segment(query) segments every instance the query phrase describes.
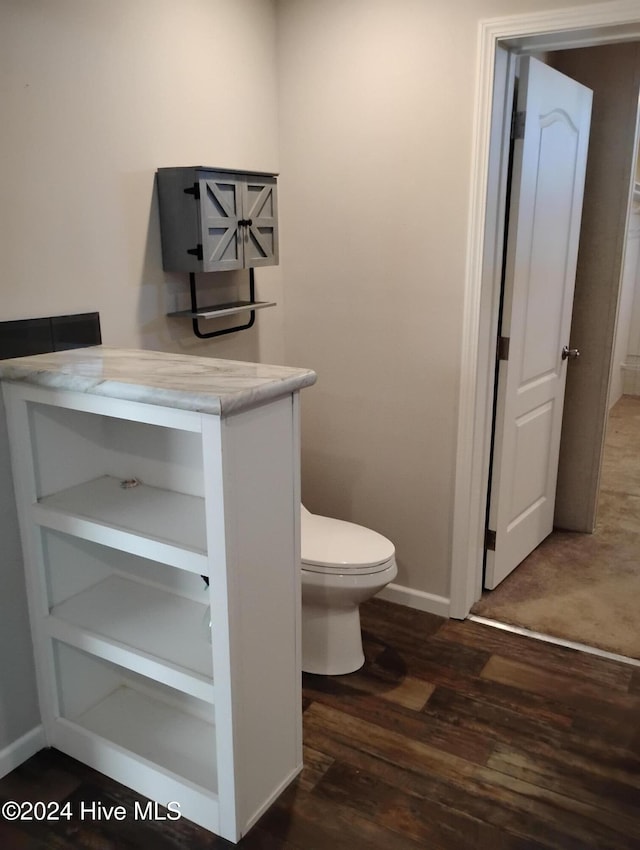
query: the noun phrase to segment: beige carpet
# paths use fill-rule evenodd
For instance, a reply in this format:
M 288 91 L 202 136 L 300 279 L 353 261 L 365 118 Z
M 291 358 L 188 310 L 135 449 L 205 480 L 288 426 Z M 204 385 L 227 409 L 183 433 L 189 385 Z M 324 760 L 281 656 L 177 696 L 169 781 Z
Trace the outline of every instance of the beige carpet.
M 555 531 L 494 591 L 487 592 L 473 608 L 472 613 L 553 636 L 586 644 L 640 660 L 640 397 L 624 396 L 611 411 L 608 424 L 596 529 L 592 535 Z

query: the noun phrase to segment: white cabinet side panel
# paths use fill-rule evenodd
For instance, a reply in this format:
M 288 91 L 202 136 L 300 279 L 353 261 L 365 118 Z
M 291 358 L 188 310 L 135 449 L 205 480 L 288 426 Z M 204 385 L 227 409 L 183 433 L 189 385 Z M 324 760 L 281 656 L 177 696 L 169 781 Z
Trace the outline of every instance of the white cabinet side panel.
M 292 397 L 222 420 L 222 427 L 231 647 L 243 659 L 239 669 L 232 667 L 232 687 L 236 750 L 236 786 L 238 790 L 238 822 L 244 831 L 302 765 L 299 748 L 300 698 L 300 671 L 297 641 L 300 611 L 300 583 L 298 527 L 300 506 L 297 485 L 299 476 Z

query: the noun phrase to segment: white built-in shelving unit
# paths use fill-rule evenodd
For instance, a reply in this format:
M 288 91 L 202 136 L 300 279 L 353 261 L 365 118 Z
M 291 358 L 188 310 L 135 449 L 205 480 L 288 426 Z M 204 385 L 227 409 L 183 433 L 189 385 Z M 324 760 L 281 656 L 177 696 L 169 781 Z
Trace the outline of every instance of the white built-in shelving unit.
M 24 552 L 42 717 L 48 743 L 161 803 L 178 802 L 182 816 L 236 842 L 300 770 L 302 763 L 299 638 L 299 464 L 297 391 L 226 417 L 10 382 L 4 388 Z

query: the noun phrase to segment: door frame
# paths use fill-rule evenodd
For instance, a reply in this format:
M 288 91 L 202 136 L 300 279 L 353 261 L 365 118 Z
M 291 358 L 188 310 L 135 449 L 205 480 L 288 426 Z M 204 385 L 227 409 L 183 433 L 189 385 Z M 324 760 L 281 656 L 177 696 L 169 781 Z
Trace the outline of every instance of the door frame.
M 510 131 L 513 78 L 515 74 L 515 59 L 518 54 L 640 40 L 640 8 L 636 0 L 615 0 L 611 2 L 481 21 L 479 25 L 469 223 L 466 251 L 467 259 L 464 300 L 454 506 L 451 551 L 450 617 L 465 618 L 482 593 L 482 570 L 492 417 L 495 353 L 492 341 L 496 339 L 506 199 L 505 143 Z

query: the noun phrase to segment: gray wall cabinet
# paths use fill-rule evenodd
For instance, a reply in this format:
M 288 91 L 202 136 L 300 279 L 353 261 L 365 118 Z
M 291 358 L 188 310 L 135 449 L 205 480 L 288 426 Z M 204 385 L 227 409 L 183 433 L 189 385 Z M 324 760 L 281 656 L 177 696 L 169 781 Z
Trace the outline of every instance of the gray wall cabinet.
M 157 171 L 163 262 L 164 270 L 174 272 L 213 272 L 278 264 L 277 179 L 275 174 L 197 167 L 162 168 Z

